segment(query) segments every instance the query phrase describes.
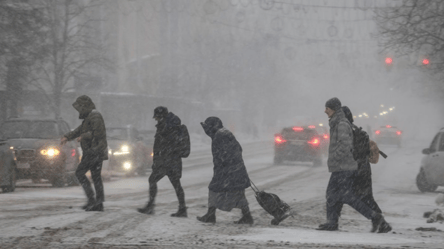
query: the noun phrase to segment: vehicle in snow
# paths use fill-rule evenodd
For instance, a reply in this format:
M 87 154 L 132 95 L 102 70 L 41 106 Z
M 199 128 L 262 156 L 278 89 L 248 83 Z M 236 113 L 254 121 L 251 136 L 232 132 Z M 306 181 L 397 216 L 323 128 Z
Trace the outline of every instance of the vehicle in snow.
M 128 176 L 134 175 L 136 173 L 139 175 L 146 175 L 146 172 L 152 164 L 151 150 L 143 143 L 143 139 L 136 128 L 132 126 L 128 126 L 124 127 L 112 127 L 106 128 L 107 140 L 109 146 L 111 150 L 109 154 L 110 167 L 113 171 L 122 173 Z
M 0 186 L 3 192 L 3 193 L 10 192 L 14 192 L 17 178 L 17 165 L 15 156 L 14 152 L 8 142 L 0 139 Z
M 422 153 L 426 155 L 421 159 L 420 171 L 416 178 L 416 182 L 418 189 L 422 192 L 432 192 L 436 190 L 438 186 L 444 186 L 444 127 L 434 137 L 429 148 L 423 149 Z
M 67 184 L 75 184 L 76 180 L 75 171 L 79 162 L 78 143 L 75 141 L 69 141 L 64 146 L 60 145 L 60 138 L 70 131 L 69 125 L 62 119 L 46 119 L 24 118 L 14 118 L 6 120 L 1 126 L 0 131 L 0 137 L 8 142 L 10 149 L 13 150 L 17 160 L 17 179 L 31 179 L 35 184 L 42 179 L 48 179 L 54 187 L 63 187 Z
M 280 164 L 285 160 L 292 161 L 309 162 L 313 162 L 313 166 L 322 166 L 321 138 L 316 129 L 312 129 L 307 126 L 295 126 L 293 127 L 289 127 L 283 128 L 280 134 L 275 134 L 274 141 L 275 147 L 274 164 Z
M 397 126 L 385 125 L 387 126 L 382 126 L 374 132 L 373 140 L 378 144 L 393 144 L 399 146 L 397 147 L 401 147 L 401 143 L 402 137 L 403 132 L 396 127 Z
M 328 155 L 328 151 L 330 140 L 330 138 L 329 129 L 324 126 L 318 125 L 310 125 L 307 127 L 314 129 L 318 132 L 320 139 L 320 147 L 321 151 L 324 155 Z

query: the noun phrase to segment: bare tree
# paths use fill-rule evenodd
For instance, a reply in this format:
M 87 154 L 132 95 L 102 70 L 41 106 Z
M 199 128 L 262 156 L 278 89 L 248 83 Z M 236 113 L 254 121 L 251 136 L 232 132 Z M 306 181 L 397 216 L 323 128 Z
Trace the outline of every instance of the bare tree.
M 103 21 L 102 8 L 105 3 L 103 0 L 91 0 L 87 1 L 71 0 L 36 0 L 36 5 L 43 10 L 46 20 L 46 34 L 45 41 L 47 48 L 47 53 L 44 62 L 33 65 L 34 76 L 31 84 L 44 92 L 49 102 L 56 117 L 61 116 L 61 102 L 63 94 L 67 91 L 74 90 L 74 83 L 75 79 L 82 79 L 83 85 L 89 85 L 88 89 L 99 88 L 101 83 L 101 77 L 102 69 L 108 69 L 112 68 L 112 63 L 107 58 L 106 54 L 107 50 L 102 40 L 104 31 L 100 28 Z
M 383 50 L 395 54 L 399 57 L 404 56 L 411 58 L 411 63 L 415 66 L 424 66 L 432 72 L 438 73 L 440 79 L 444 78 L 443 70 L 444 66 L 444 0 L 404 0 L 402 1 L 393 1 L 394 5 L 376 9 L 376 21 L 379 31 L 379 42 Z M 435 87 L 444 92 L 443 84 L 440 81 Z

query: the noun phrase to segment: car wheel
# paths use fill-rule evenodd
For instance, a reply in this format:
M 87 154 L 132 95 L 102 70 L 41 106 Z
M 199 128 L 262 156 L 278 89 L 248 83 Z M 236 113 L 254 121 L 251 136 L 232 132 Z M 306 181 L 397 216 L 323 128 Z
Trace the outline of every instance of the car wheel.
M 283 160 L 282 157 L 276 156 L 275 154 L 274 159 L 274 165 L 282 164 Z
M 322 158 L 320 157 L 318 158 L 316 158 L 313 162 L 313 166 L 316 167 L 322 166 Z
M 423 170 L 420 170 L 419 174 L 417 176 L 416 180 L 416 184 L 418 188 L 421 192 L 434 192 L 437 188 L 437 186 L 435 185 L 429 184 L 426 179 L 425 174 Z
M 16 170 L 14 169 L 13 168 L 10 174 L 10 181 L 9 179 L 10 185 L 8 186 L 2 186 L 2 189 L 3 193 L 13 192 L 15 191 L 16 183 Z

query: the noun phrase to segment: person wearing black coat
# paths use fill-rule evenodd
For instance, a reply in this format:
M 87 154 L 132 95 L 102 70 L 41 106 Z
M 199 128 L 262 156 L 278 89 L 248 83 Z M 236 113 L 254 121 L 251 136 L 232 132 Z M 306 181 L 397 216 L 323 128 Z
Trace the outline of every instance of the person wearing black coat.
M 365 160 L 358 159 L 358 169 L 355 175 L 352 187 L 355 194 L 370 208 L 377 213 L 382 214 L 382 211 L 373 196 L 372 187 L 371 166 L 368 158 L 363 159 Z M 392 227 L 384 220 L 380 226 L 379 225 L 378 233 L 386 233 L 392 230 Z M 343 106 L 342 109 L 346 117 L 353 126 L 354 119 L 351 110 L 347 106 Z
M 242 210 L 243 217 L 234 223 L 239 224 L 253 224 L 253 219 L 250 212 L 248 202 L 245 196 L 245 189 L 250 187 L 250 181 L 242 156 L 242 148 L 232 133 L 228 129 L 224 128 L 221 120 L 216 117 L 209 117 L 201 124 L 205 132 L 212 140 L 213 170 L 213 177 L 209 185 L 208 211 L 205 215 L 196 218 L 201 222 L 212 223 L 216 223 L 216 217 L 215 213 L 217 208 L 223 211 L 230 211 L 234 208 L 238 208 Z
M 180 148 L 178 144 L 179 140 L 179 133 L 181 122 L 180 118 L 171 112 L 170 113 L 166 107 L 160 106 L 155 108 L 153 118 L 158 121 L 153 148 L 153 159 L 152 172 L 149 178 L 149 200 L 147 204 L 144 208 L 137 208 L 138 212 L 146 214 L 154 214 L 155 198 L 157 194 L 157 182 L 161 180 L 164 176 L 168 176 L 168 177 L 174 188 L 179 202 L 179 207 L 176 213 L 171 214 L 172 217 L 187 217 L 187 212 L 186 208 L 184 191 L 181 185 L 180 179 L 182 176 L 182 161 L 179 150 Z

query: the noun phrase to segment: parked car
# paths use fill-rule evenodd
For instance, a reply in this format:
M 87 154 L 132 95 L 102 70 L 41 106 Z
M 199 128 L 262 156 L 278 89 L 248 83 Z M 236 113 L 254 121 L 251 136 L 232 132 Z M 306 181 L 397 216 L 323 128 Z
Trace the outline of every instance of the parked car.
M 0 186 L 3 192 L 3 193 L 10 192 L 14 192 L 17 178 L 17 166 L 15 157 L 14 152 L 8 142 L 0 139 Z
M 136 174 L 141 175 L 146 175 L 146 172 L 152 164 L 151 150 L 143 143 L 143 139 L 139 134 L 138 130 L 130 125 L 126 127 L 110 127 L 106 129 L 108 144 L 111 150 L 109 162 L 112 170 L 123 173 L 128 176 Z
M 403 132 L 395 126 L 387 125 L 386 126 L 382 126 L 374 132 L 373 140 L 378 144 L 393 144 L 399 146 L 397 147 L 401 147 L 402 134 Z
M 14 152 L 17 160 L 17 178 L 32 179 L 33 182 L 38 182 L 42 179 L 48 179 L 54 187 L 63 187 L 66 183 L 71 184 L 76 180 L 75 171 L 79 162 L 78 146 L 76 141 L 71 141 L 62 146 L 60 144 L 60 137 L 70 131 L 69 125 L 61 119 L 46 119 L 24 118 L 14 118 L 6 121 L 1 125 L 0 132 L 1 139 L 6 140 L 11 148 Z
M 279 134 L 275 134 L 275 149 L 274 164 L 280 164 L 285 160 L 294 161 L 309 162 L 313 162 L 313 166 L 318 166 L 322 165 L 322 154 L 320 145 L 321 141 L 320 136 L 316 130 L 308 127 L 309 126 L 296 126 L 292 127 L 288 127 L 284 128 Z
M 444 127 L 434 137 L 429 148 L 423 149 L 422 153 L 426 155 L 421 159 L 420 171 L 418 174 L 416 179 L 416 183 L 418 188 L 421 192 L 432 192 L 436 190 L 438 186 L 444 186 Z

